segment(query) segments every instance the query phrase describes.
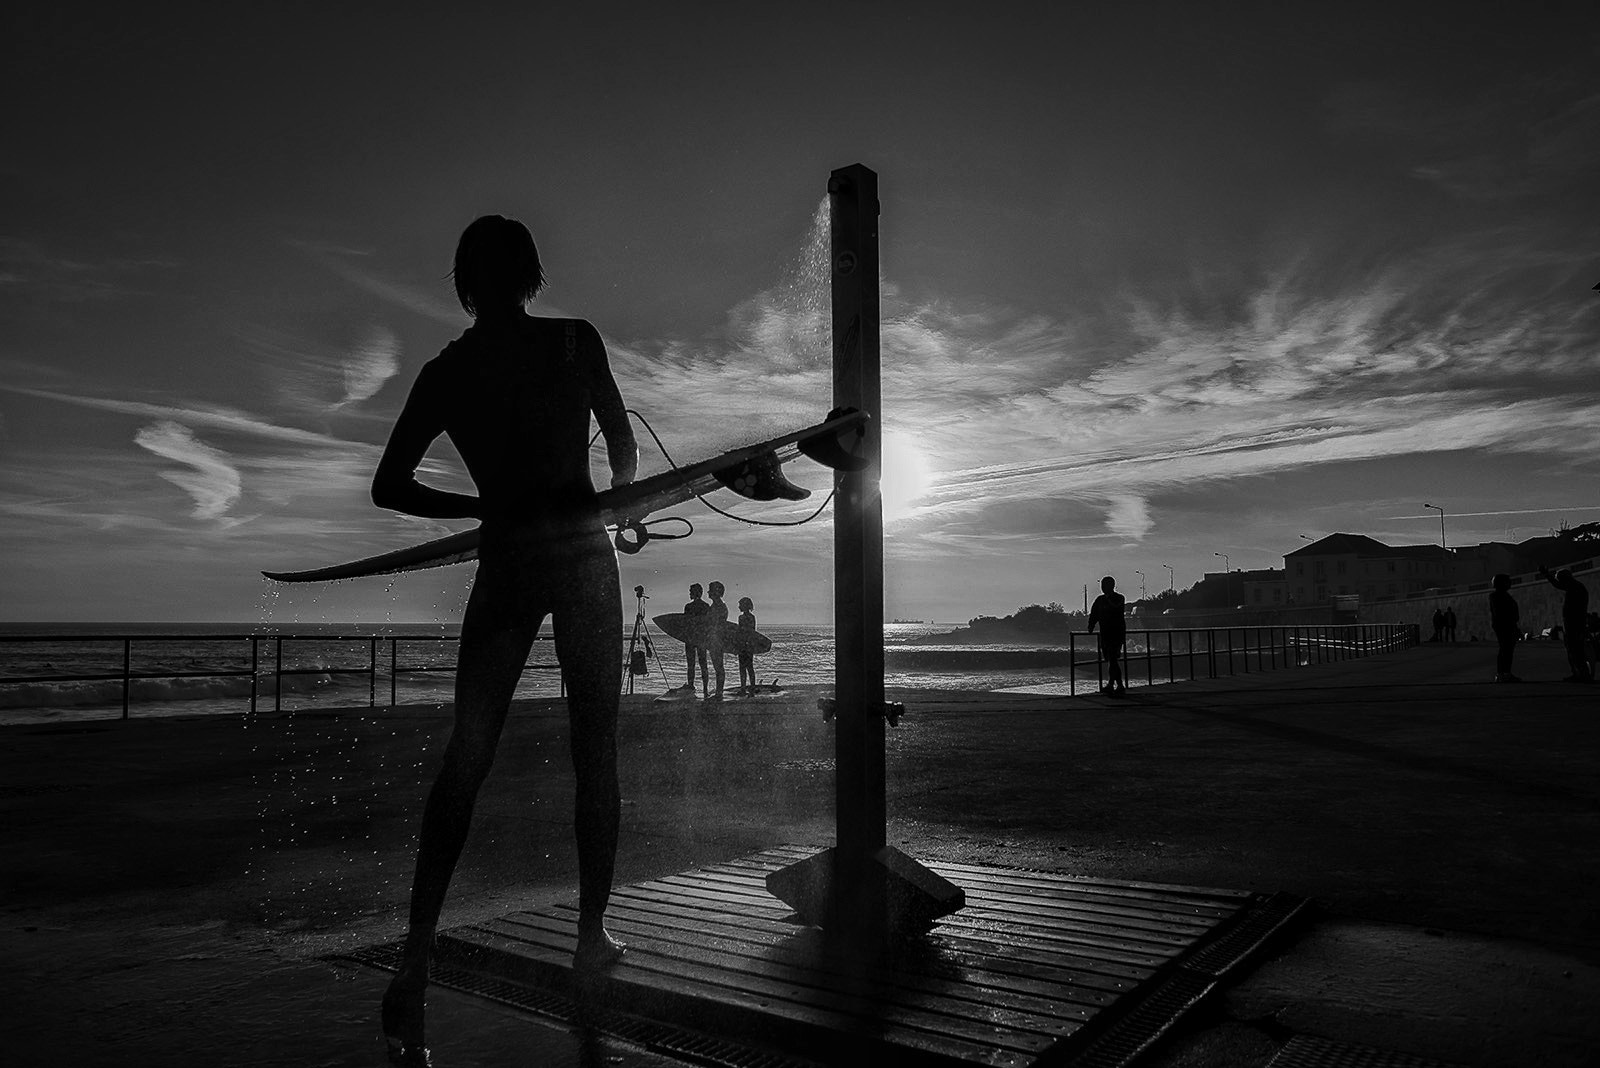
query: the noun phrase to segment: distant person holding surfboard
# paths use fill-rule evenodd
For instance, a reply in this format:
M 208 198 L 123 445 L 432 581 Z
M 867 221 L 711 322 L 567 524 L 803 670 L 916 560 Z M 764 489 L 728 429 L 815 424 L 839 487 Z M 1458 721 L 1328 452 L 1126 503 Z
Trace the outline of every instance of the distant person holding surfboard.
M 739 683 L 741 695 L 752 696 L 756 693 L 756 678 L 754 670 L 754 637 L 756 633 L 757 623 L 752 599 L 747 596 L 741 598 L 738 604 L 740 611 L 737 623 L 739 631 L 739 637 L 736 648 L 738 657 L 740 677 Z
M 620 809 L 615 742 L 621 651 L 617 630 L 621 597 L 615 556 L 597 507 L 589 467 L 589 429 L 591 412 L 605 438 L 613 488 L 631 483 L 636 475 L 637 449 L 600 335 L 587 321 L 529 316 L 524 305 L 543 287 L 544 277 L 534 239 L 522 223 L 492 214 L 475 220 L 460 237 L 453 264 L 454 289 L 474 324 L 422 368 L 388 440 L 373 482 L 372 498 L 378 506 L 421 517 L 481 519 L 480 563 L 460 631 L 454 728 L 423 814 L 409 925 L 401 966 L 383 998 L 382 1020 L 392 1062 L 425 1065 L 424 1006 L 429 954 L 447 889 L 469 829 L 475 798 L 490 768 L 509 706 L 532 643 L 547 614 L 551 617 L 565 686 L 577 787 L 575 821 L 579 868 L 579 917 L 574 969 L 587 972 L 614 964 L 625 948 L 608 934 L 603 921 L 613 881 Z M 419 484 L 415 473 L 433 440 L 448 435 L 478 488 L 476 497 Z
M 719 581 L 712 581 L 707 588 L 710 600 L 706 626 L 705 649 L 709 654 L 716 674 L 716 692 L 710 699 L 723 700 L 725 687 L 725 647 L 723 636 L 728 619 L 728 609 L 724 600 L 725 586 Z
M 1125 642 L 1126 628 L 1124 613 L 1125 597 L 1115 592 L 1115 578 L 1107 576 L 1102 579 L 1102 593 L 1092 604 L 1088 622 L 1088 631 L 1094 632 L 1096 625 L 1100 626 L 1099 648 L 1102 659 L 1108 662 L 1108 681 L 1101 691 L 1110 695 L 1126 694 L 1126 687 L 1121 668 L 1122 650 Z
M 690 601 L 685 604 L 682 615 L 685 623 L 686 635 L 684 639 L 688 664 L 686 689 L 692 695 L 695 688 L 695 672 L 698 665 L 704 693 L 708 696 L 710 683 L 706 642 L 707 619 L 711 610 L 709 605 L 703 600 L 704 588 L 697 582 L 689 587 Z

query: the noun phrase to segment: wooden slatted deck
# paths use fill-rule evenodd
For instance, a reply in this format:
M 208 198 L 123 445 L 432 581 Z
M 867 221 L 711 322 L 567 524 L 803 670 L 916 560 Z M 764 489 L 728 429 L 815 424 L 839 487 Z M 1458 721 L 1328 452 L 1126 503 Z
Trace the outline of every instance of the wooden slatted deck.
M 813 848 L 786 846 L 614 891 L 607 925 L 631 947 L 623 964 L 581 991 L 584 1000 L 613 1011 L 827 1063 L 946 1065 L 1125 1064 L 1305 905 L 1300 899 L 1238 891 L 1111 881 L 1049 873 L 958 864 L 926 865 L 964 889 L 968 905 L 880 962 L 866 963 L 830 944 L 764 889 L 767 873 L 816 852 Z M 453 929 L 440 935 L 439 964 L 576 998 L 569 962 L 576 938 L 576 907 L 557 906 Z

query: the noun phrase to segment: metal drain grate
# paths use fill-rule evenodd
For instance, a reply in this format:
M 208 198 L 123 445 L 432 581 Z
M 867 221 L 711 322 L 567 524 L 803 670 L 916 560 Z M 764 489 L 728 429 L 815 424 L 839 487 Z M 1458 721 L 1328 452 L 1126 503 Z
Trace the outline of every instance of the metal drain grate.
M 1162 1036 L 1175 1022 L 1208 994 L 1217 985 L 1213 979 L 1179 970 L 1162 982 L 1088 1045 L 1078 1056 L 1071 1059 L 1072 1068 L 1121 1068 L 1131 1063 Z
M 1296 1036 L 1285 1045 L 1268 1064 L 1268 1068 L 1462 1068 L 1460 1066 L 1399 1052 L 1363 1046 L 1345 1044 L 1310 1036 Z
M 583 1025 L 620 1041 L 630 1043 L 651 1052 L 718 1068 L 817 1068 L 814 1064 L 663 1024 L 608 1012 L 583 1014 Z M 430 966 L 429 982 L 516 1008 L 568 1026 L 577 1025 L 580 1013 L 574 1002 L 562 995 L 472 973 L 452 966 L 435 963 Z M 401 943 L 390 943 L 333 955 L 327 959 L 349 961 L 393 972 L 399 968 Z
M 1280 892 L 1258 901 L 1245 911 L 1240 919 L 1214 940 L 1185 959 L 1181 965 L 1184 969 L 1217 979 L 1222 978 L 1255 955 L 1268 941 L 1309 910 L 1310 902 L 1296 896 Z

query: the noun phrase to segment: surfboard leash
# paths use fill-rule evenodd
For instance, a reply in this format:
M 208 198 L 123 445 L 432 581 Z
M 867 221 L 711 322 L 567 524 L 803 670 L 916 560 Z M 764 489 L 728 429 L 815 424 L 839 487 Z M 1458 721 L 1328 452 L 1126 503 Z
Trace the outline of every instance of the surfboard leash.
M 749 518 L 727 511 L 712 503 L 701 493 L 693 491 L 696 498 L 710 510 L 733 520 L 755 526 L 782 527 L 803 525 L 816 519 L 832 501 L 835 491 L 831 489 L 827 496 L 814 512 L 804 518 L 796 520 L 762 520 Z M 640 413 L 630 408 L 625 411 L 637 420 L 648 432 L 672 469 L 677 472 L 680 468 L 647 419 Z M 689 533 L 693 533 L 693 526 L 684 517 L 668 516 L 654 522 L 679 521 L 689 526 Z M 662 537 L 673 539 L 688 537 L 688 533 L 679 535 L 649 535 L 649 537 Z

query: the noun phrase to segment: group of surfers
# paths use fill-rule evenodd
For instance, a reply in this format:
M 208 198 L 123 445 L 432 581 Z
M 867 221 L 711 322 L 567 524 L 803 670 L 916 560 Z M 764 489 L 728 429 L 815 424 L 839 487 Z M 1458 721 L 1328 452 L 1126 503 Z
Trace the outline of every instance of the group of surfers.
M 687 681 L 684 689 L 692 694 L 695 689 L 696 669 L 698 665 L 703 695 L 707 700 L 722 700 L 724 696 L 725 676 L 724 658 L 727 644 L 725 626 L 728 620 L 728 609 L 723 600 L 726 588 L 720 581 L 711 581 L 707 589 L 696 583 L 689 585 L 689 599 L 683 610 L 686 626 Z M 753 600 L 747 596 L 739 600 L 738 636 L 734 641 L 734 649 L 739 661 L 739 695 L 753 695 L 757 688 L 754 665 L 754 637 L 757 629 Z M 711 667 L 715 673 L 715 693 L 711 691 Z M 709 592 L 709 602 L 701 598 Z

